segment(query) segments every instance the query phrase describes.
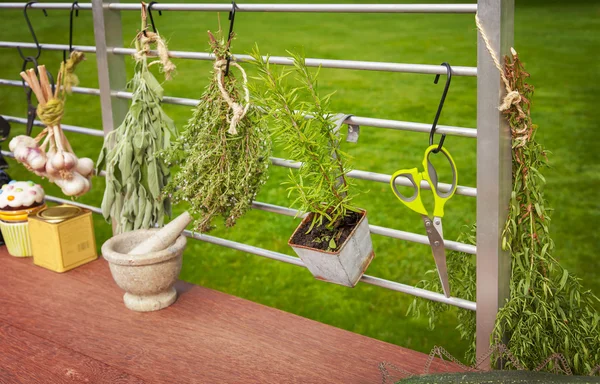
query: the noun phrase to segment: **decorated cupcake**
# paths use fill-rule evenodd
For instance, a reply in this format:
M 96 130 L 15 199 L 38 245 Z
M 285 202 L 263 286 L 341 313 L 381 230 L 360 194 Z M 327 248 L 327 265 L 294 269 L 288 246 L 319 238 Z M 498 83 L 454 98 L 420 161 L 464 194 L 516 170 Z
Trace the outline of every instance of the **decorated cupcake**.
M 2 186 L 0 190 L 0 228 L 9 252 L 12 256 L 23 257 L 32 255 L 28 226 L 28 215 L 37 211 L 45 207 L 44 198 L 45 194 L 41 186 L 31 181 L 14 181 L 14 180 Z

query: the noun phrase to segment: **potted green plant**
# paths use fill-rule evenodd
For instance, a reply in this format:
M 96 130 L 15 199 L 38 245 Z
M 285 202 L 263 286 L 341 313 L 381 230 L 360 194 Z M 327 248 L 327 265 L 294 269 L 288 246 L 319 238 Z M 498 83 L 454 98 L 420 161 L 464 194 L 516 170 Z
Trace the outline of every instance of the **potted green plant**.
M 329 108 L 330 95 L 320 96 L 317 89 L 318 71 L 311 73 L 306 66 L 303 55 L 292 54 L 294 66 L 276 72 L 267 60 L 262 57 L 256 47 L 252 54 L 258 75 L 254 93 L 255 103 L 263 108 L 273 130 L 273 136 L 290 154 L 293 159 L 303 162 L 296 174 L 290 169 L 288 194 L 295 197 L 291 205 L 298 206 L 300 212 L 309 212 L 287 242 L 303 261 L 312 274 L 318 279 L 351 287 L 355 286 L 374 256 L 366 211 L 351 204 L 355 194 L 347 177 L 349 156 L 341 150 L 334 117 Z M 299 83 L 293 87 L 287 85 L 286 79 L 292 77 Z

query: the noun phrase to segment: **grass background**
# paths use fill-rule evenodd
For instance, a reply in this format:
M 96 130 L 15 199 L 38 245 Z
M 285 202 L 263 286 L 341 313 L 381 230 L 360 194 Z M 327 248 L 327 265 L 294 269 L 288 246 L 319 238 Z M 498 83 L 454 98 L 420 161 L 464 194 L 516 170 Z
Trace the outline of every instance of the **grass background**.
M 600 25 L 600 4 L 593 1 L 516 1 L 515 45 L 532 76 L 531 81 L 536 87 L 532 118 L 540 126 L 537 138 L 551 151 L 551 169 L 543 170 L 548 181 L 546 195 L 554 211 L 552 231 L 556 246 L 555 255 L 565 267 L 584 279 L 584 284 L 600 296 L 597 253 L 600 248 L 598 188 L 600 184 L 598 83 L 600 71 L 598 56 Z M 408 318 L 404 315 L 413 297 L 364 284 L 351 289 L 315 281 L 307 270 L 248 254 L 191 240 L 184 256 L 182 279 L 366 335 L 427 353 L 435 345 L 442 345 L 459 357 L 467 347 L 454 328 L 458 323 L 452 312 L 445 315 L 433 331 L 427 330 L 427 318 Z M 304 49 L 307 57 L 432 64 L 476 65 L 476 30 L 473 15 L 367 14 L 328 14 L 240 13 L 236 16 L 234 53 L 247 53 L 257 42 L 263 54 L 286 55 L 286 50 Z M 444 85 L 433 85 L 433 76 L 424 75 L 323 69 L 320 78 L 321 92 L 337 91 L 331 102 L 334 110 L 364 116 L 431 123 Z M 398 169 L 419 165 L 428 135 L 368 127 L 362 127 L 359 143 L 345 147 L 354 157 L 354 168 L 391 174 Z M 367 273 L 414 286 L 434 264 L 428 246 L 373 235 L 376 256 Z M 287 239 L 297 224 L 295 219 L 260 211 L 251 211 L 232 229 L 217 228 L 212 234 L 289 254 Z M 207 51 L 206 29 L 218 29 L 216 13 L 166 11 L 154 17 L 161 34 L 169 39 L 169 49 Z M 368 210 L 370 223 L 419 233 L 423 232 L 420 218 L 398 203 L 386 184 L 357 181 L 357 186 L 363 193 L 356 203 Z M 455 77 L 439 124 L 476 127 L 476 78 Z M 210 62 L 175 60 L 179 74 L 164 86 L 166 95 L 199 98 L 207 81 Z M 40 10 L 30 10 L 30 15 L 41 43 L 68 43 L 68 11 L 50 10 L 45 18 Z M 98 97 L 78 94 L 69 97 L 63 123 L 101 129 L 100 106 Z M 459 167 L 461 185 L 476 186 L 476 142 L 471 138 L 448 137 L 446 143 Z M 444 226 L 446 239 L 455 239 L 463 228 L 475 221 L 475 199 L 457 195 L 446 207 Z M 0 10 L 0 41 L 31 41 L 20 10 Z M 257 200 L 285 206 L 289 203 L 282 182 L 289 170 L 272 166 L 270 178 Z M 13 116 L 25 116 L 26 106 L 22 88 L 4 87 L 0 89 L 0 113 Z M 22 61 L 15 49 L 0 49 L 0 78 L 18 80 Z M 83 10 L 75 21 L 74 45 L 94 45 L 91 12 Z M 78 155 L 97 159 L 102 139 L 68 133 L 68 137 Z M 78 70 L 81 86 L 97 88 L 95 56 L 91 54 Z M 124 46 L 129 46 L 139 25 L 138 12 L 123 12 Z M 189 107 L 164 105 L 166 111 L 181 129 L 191 114 Z M 93 190 L 78 201 L 99 206 L 105 181 L 96 177 Z M 55 74 L 63 53 L 44 51 L 40 60 Z M 11 159 L 10 174 L 16 179 L 40 180 Z M 110 227 L 99 217 L 94 218 L 99 245 L 110 236 Z M 59 188 L 42 181 L 49 195 L 61 196 Z M 14 123 L 11 136 L 23 134 L 25 127 Z M 127 58 L 129 78 L 132 73 L 132 60 Z M 220 15 L 226 28 L 226 14 Z M 285 157 L 278 149 L 274 155 Z

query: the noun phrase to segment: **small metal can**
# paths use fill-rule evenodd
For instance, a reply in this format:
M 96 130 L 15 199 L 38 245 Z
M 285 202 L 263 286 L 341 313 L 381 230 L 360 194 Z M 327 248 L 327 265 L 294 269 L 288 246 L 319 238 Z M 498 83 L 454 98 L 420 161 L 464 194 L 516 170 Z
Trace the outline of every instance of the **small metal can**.
M 34 264 L 58 272 L 64 272 L 91 261 L 97 259 L 97 252 L 91 211 L 83 208 L 66 204 L 49 207 L 30 214 L 28 218 Z

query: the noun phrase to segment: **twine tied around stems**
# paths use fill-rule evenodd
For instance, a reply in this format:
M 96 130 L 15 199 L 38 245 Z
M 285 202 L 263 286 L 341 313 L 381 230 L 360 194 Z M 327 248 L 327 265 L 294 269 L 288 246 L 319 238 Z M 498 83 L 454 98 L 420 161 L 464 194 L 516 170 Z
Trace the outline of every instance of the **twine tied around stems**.
M 228 133 L 233 135 L 237 134 L 236 126 L 244 117 L 248 111 L 250 105 L 249 94 L 247 83 L 247 75 L 243 68 L 235 62 L 230 62 L 230 66 L 233 66 L 239 69 L 243 78 L 243 82 L 242 86 L 244 93 L 244 98 L 245 106 L 233 100 L 231 96 L 224 87 L 224 68 L 227 64 L 227 59 L 216 59 L 213 65 L 215 73 L 215 78 L 222 96 L 232 111 L 232 116 L 226 118 L 230 125 Z
M 149 56 L 151 52 L 150 45 L 155 43 L 157 54 L 159 60 L 150 63 L 148 66 L 159 63 L 162 67 L 160 71 L 164 73 L 166 81 L 172 79 L 172 74 L 176 68 L 175 64 L 170 61 L 168 49 L 165 40 L 157 33 L 146 30 L 148 29 L 147 21 L 147 8 L 146 4 L 142 2 L 141 12 L 142 24 L 142 30 L 137 34 L 136 39 L 140 44 L 136 44 L 137 51 L 134 55 L 135 60 L 138 61 L 142 60 L 144 56 Z
M 79 84 L 79 80 L 74 72 L 77 65 L 85 59 L 84 53 L 79 51 L 72 51 L 69 57 L 66 62 L 62 62 L 61 65 L 60 72 L 63 73 L 63 85 L 65 93 L 71 94 L 73 86 L 77 86 Z
M 78 64 L 85 59 L 84 53 L 79 51 L 72 51 L 68 60 L 61 63 L 60 71 L 57 80 L 57 88 L 53 94 L 48 90 L 44 102 L 39 101 L 36 112 L 41 121 L 48 127 L 53 127 L 59 125 L 64 113 L 64 103 L 67 93 L 70 94 L 73 86 L 77 85 L 79 81 L 74 71 Z
M 53 127 L 59 125 L 64 113 L 64 100 L 57 98 L 51 98 L 44 104 L 38 103 L 36 112 L 38 116 L 45 126 L 49 127 Z
M 495 65 L 499 72 L 507 93 L 503 100 L 502 104 L 497 108 L 501 111 L 506 111 L 513 105 L 515 105 L 522 116 L 524 114 L 519 105 L 521 101 L 521 96 L 517 90 L 513 90 L 505 74 L 505 72 L 498 59 L 485 32 L 477 14 L 475 16 L 476 25 L 479 31 L 487 49 Z M 511 47 L 511 52 L 516 56 L 516 52 Z

